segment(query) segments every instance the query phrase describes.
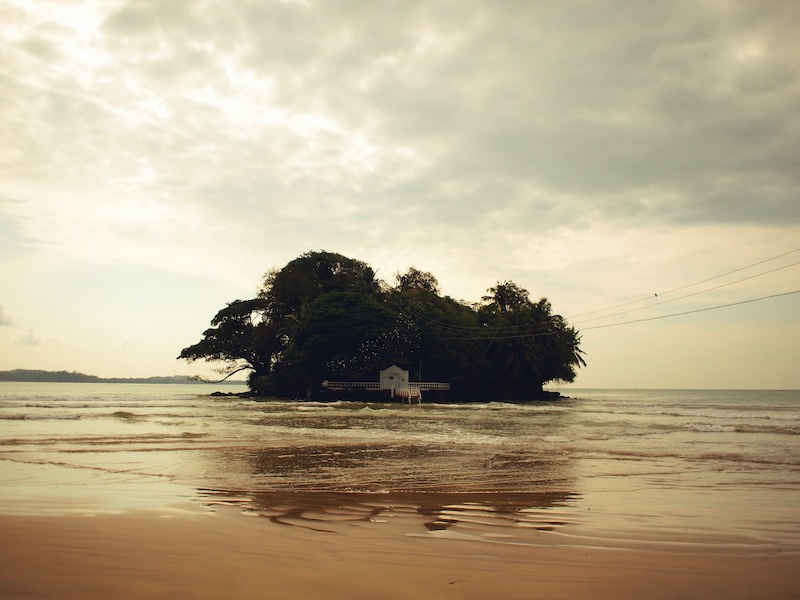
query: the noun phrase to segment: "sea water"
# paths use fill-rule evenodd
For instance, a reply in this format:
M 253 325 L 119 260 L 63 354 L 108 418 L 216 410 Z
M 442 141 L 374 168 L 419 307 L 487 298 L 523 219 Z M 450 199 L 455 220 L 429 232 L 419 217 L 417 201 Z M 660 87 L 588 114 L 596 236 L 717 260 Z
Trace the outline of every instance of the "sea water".
M 91 514 L 139 509 L 170 511 L 209 511 L 220 505 L 232 505 L 280 524 L 342 531 L 342 522 L 376 523 L 402 513 L 420 516 L 410 535 L 451 535 L 494 542 L 569 544 L 635 549 L 653 543 L 682 550 L 739 547 L 750 553 L 800 552 L 800 391 L 672 390 L 561 390 L 568 397 L 548 402 L 404 405 L 387 403 L 256 401 L 235 396 L 211 396 L 216 387 L 208 385 L 0 383 L 0 514 Z

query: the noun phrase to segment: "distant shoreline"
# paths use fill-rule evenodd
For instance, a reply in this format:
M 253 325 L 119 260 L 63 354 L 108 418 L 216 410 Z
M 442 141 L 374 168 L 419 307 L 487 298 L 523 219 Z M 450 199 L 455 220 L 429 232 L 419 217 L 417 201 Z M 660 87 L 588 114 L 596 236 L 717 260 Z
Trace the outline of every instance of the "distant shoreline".
M 213 383 L 217 385 L 247 385 L 244 380 L 231 380 L 220 382 L 207 382 L 187 376 L 156 376 L 144 378 L 124 378 L 120 377 L 104 378 L 77 372 L 22 369 L 15 369 L 8 371 L 0 371 L 0 382 L 37 383 L 123 383 L 150 384 L 206 384 Z

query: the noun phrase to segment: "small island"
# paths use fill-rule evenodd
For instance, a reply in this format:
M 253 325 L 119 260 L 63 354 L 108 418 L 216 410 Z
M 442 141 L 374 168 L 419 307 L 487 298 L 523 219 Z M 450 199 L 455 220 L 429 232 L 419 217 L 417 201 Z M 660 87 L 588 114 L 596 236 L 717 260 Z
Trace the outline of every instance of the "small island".
M 542 388 L 549 382 L 573 382 L 578 368 L 585 365 L 578 332 L 561 316 L 554 313 L 548 299 L 531 300 L 529 292 L 510 281 L 497 282 L 478 303 L 470 303 L 440 295 L 438 280 L 431 274 L 412 267 L 395 277 L 394 286 L 380 280 L 367 263 L 327 251 L 309 251 L 280 268 L 267 271 L 255 298 L 231 301 L 215 315 L 200 341 L 183 349 L 178 358 L 189 361 L 204 360 L 219 363 L 223 377 L 249 370 L 247 383 L 253 395 L 303 399 L 348 398 L 373 399 L 366 382 L 381 382 L 381 373 L 392 366 L 409 373 L 405 388 L 392 388 L 392 398 L 405 396 L 422 382 L 438 382 L 425 390 L 436 400 L 469 401 L 526 401 L 553 397 Z

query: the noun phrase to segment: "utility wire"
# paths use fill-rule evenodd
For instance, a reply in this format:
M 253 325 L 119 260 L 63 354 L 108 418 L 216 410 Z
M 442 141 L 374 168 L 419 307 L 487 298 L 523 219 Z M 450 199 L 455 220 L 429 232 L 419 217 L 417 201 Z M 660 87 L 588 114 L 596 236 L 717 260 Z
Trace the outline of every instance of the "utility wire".
M 681 286 L 659 294 L 663 296 L 708 282 L 772 261 L 800 251 L 800 247 L 773 257 L 762 260 L 755 263 L 726 272 L 697 282 Z M 647 297 L 600 309 L 576 315 L 572 315 L 569 319 L 573 319 L 623 307 L 642 302 L 652 300 L 655 296 L 647 296 Z
M 604 319 L 654 307 L 680 300 L 739 283 L 765 275 L 770 274 L 800 264 L 800 260 L 796 262 L 740 279 L 688 294 L 674 298 L 654 303 L 647 306 L 640 307 L 603 316 L 596 317 L 582 321 L 583 323 Z M 685 289 L 698 284 L 693 284 L 690 286 L 686 286 L 677 289 Z M 721 277 L 718 276 L 704 281 L 709 281 Z M 743 269 L 736 269 L 739 271 Z
M 752 303 L 765 300 L 792 295 L 800 293 L 800 290 L 774 294 L 752 299 L 686 311 L 664 315 L 602 325 L 598 325 L 581 328 L 580 332 L 596 329 L 607 328 L 644 322 L 670 318 L 714 310 Z M 524 335 L 504 335 L 492 337 L 487 335 L 483 337 L 447 338 L 445 339 L 452 339 L 469 340 L 470 339 L 491 341 L 496 339 L 501 340 L 510 339 L 531 338 L 548 335 L 554 335 L 556 332 L 547 332 L 545 333 L 535 333 Z
M 789 292 L 779 293 L 752 299 L 698 309 L 676 313 L 615 323 L 602 325 L 598 325 L 582 328 L 581 332 L 589 330 L 612 327 L 669 318 L 708 311 L 756 302 L 774 298 L 787 296 L 800 293 L 800 289 Z
M 540 337 L 556 335 L 556 331 L 542 329 L 532 331 L 529 333 L 524 333 L 501 335 L 495 335 L 491 332 L 487 331 L 485 335 L 481 336 L 453 337 L 449 337 L 439 336 L 439 339 L 454 340 L 482 340 L 489 341 L 519 339 L 530 339 Z

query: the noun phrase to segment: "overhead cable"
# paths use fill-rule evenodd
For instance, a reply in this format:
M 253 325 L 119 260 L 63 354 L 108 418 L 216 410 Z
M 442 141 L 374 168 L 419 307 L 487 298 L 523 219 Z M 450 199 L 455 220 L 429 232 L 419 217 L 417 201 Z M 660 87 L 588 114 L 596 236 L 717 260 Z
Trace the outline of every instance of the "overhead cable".
M 800 251 L 800 247 L 769 258 L 753 263 L 749 265 L 731 270 L 721 274 L 710 277 L 700 281 L 685 285 L 663 292 L 656 292 L 655 295 L 649 295 L 646 297 L 616 305 L 568 317 L 573 319 L 623 307 L 651 300 L 659 295 L 663 296 L 708 282 L 778 259 Z
M 740 279 L 674 298 L 654 303 L 647 306 L 635 308 L 628 310 L 603 316 L 596 317 L 582 321 L 584 323 L 613 317 L 619 315 L 646 309 L 680 300 L 739 283 L 791 267 L 800 264 L 800 260 L 796 262 Z M 678 289 L 684 289 L 698 284 L 692 284 L 692 286 L 686 286 Z M 711 279 L 717 279 L 717 277 Z
M 714 310 L 751 303 L 774 298 L 787 296 L 800 293 L 800 289 L 795 291 L 780 293 L 747 300 L 697 309 L 676 313 L 621 322 L 602 325 L 598 325 L 582 328 L 581 332 L 594 329 L 607 328 L 643 322 L 669 318 Z

